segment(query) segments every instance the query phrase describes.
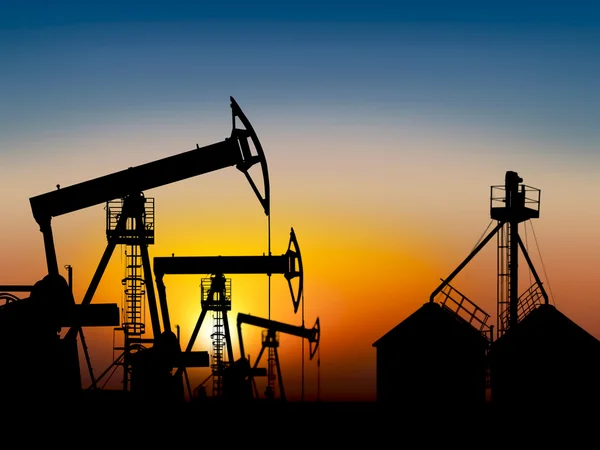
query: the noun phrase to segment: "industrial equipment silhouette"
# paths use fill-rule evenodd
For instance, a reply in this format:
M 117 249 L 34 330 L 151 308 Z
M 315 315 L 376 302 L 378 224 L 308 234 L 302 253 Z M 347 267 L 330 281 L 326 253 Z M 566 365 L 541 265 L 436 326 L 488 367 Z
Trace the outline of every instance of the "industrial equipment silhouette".
M 486 386 L 490 391 L 492 404 L 543 408 L 551 404 L 576 404 L 584 398 L 592 402 L 600 399 L 600 389 L 594 381 L 600 374 L 600 369 L 593 361 L 600 357 L 600 342 L 575 324 L 549 303 L 549 297 L 519 233 L 519 224 L 539 217 L 540 190 L 524 184 L 517 172 L 506 171 L 504 185 L 491 186 L 490 215 L 496 226 L 481 241 L 458 267 L 431 293 L 429 302 L 373 344 L 377 353 L 377 399 L 382 402 L 398 401 L 411 405 L 451 407 L 459 403 L 479 411 L 486 401 Z M 497 337 L 489 321 L 490 315 L 449 284 L 491 240 L 497 235 Z M 519 294 L 519 255 L 523 256 L 535 280 L 523 293 Z
M 27 346 L 46 345 L 47 367 L 56 367 L 62 378 L 59 389 L 50 389 L 60 397 L 66 392 L 77 393 L 82 390 L 76 337 L 80 336 L 94 388 L 99 380 L 94 377 L 82 329 L 86 326 L 116 326 L 120 324 L 118 306 L 114 304 L 90 304 L 116 246 L 121 243 L 127 246 L 127 276 L 121 281 L 125 287 L 126 303 L 121 329 L 125 337 L 121 356 L 112 363 L 124 367 L 123 388 L 147 394 L 151 388 L 166 395 L 178 383 L 165 376 L 171 365 L 178 367 L 206 366 L 207 352 L 181 352 L 170 322 L 168 307 L 162 296 L 157 304 L 148 249 L 154 242 L 154 200 L 144 196 L 144 191 L 225 168 L 234 166 L 244 174 L 268 217 L 270 213 L 270 186 L 265 156 L 255 131 L 235 100 L 231 98 L 232 124 L 231 136 L 220 142 L 192 150 L 67 187 L 57 186 L 56 190 L 30 198 L 32 213 L 42 232 L 48 275 L 33 286 L 0 285 L 4 302 L 1 307 L 0 318 L 4 340 L 0 343 L 6 361 L 19 361 L 24 371 L 33 374 L 38 361 L 21 361 L 18 355 L 25 354 Z M 52 218 L 103 203 L 107 204 L 106 231 L 108 243 L 80 305 L 75 304 L 70 287 L 59 273 L 51 223 Z M 3 378 L 7 394 L 15 391 L 14 385 L 26 390 L 30 380 L 23 376 L 14 377 L 4 373 Z M 152 327 L 152 338 L 142 338 L 146 331 L 141 309 L 145 297 Z M 14 337 L 25 322 L 36 330 L 30 341 Z M 248 170 L 258 164 L 262 171 L 262 193 Z M 32 292 L 29 298 L 19 299 L 17 292 Z M 63 338 L 57 335 L 61 328 L 69 328 Z M 162 389 L 157 386 L 158 379 L 166 382 Z M 68 267 L 71 283 L 72 268 Z M 156 373 L 150 373 L 150 366 Z
M 541 190 L 522 184 L 523 179 L 515 172 L 507 171 L 505 178 L 505 185 L 491 186 L 490 205 L 491 218 L 498 223 L 494 228 L 476 247 L 459 266 L 454 270 L 430 296 L 430 302 L 435 301 L 435 297 L 447 287 L 454 278 L 496 234 L 498 251 L 497 255 L 498 277 L 497 300 L 497 323 L 498 337 L 504 335 L 509 328 L 516 325 L 522 318 L 539 304 L 541 299 L 547 304 L 548 296 L 519 233 L 519 223 L 535 218 L 539 218 L 540 196 Z M 535 279 L 535 283 L 526 290 L 523 296 L 519 296 L 519 249 L 522 253 Z M 442 304 L 449 306 L 445 300 L 452 298 L 446 294 Z
M 164 281 L 164 275 L 194 275 L 211 274 L 210 278 L 202 278 L 201 312 L 183 355 L 191 352 L 208 311 L 214 312 L 214 328 L 211 336 L 213 340 L 213 352 L 212 373 L 202 384 L 212 377 L 213 385 L 213 397 L 220 397 L 224 395 L 222 379 L 225 369 L 233 365 L 235 361 L 227 313 L 231 310 L 231 280 L 224 274 L 283 274 L 288 283 L 295 313 L 302 298 L 304 277 L 301 254 L 295 231 L 291 229 L 287 252 L 281 255 L 245 256 L 185 256 L 155 257 L 153 266 L 158 293 L 162 303 L 167 303 L 166 287 Z M 223 357 L 223 345 L 227 348 L 227 360 Z M 186 367 L 179 367 L 178 372 L 184 371 Z M 267 384 L 271 386 L 271 376 Z M 292 282 L 297 280 L 297 286 Z
M 243 381 L 251 385 L 254 391 L 255 398 L 259 397 L 254 380 L 255 373 L 261 358 L 265 350 L 273 351 L 277 374 L 280 397 L 284 402 L 286 398 L 278 353 L 279 341 L 278 333 L 282 333 L 300 337 L 307 340 L 310 346 L 309 353 L 310 359 L 313 359 L 318 349 L 320 338 L 320 321 L 318 317 L 312 329 L 305 328 L 304 326 L 295 326 L 288 324 L 242 313 L 238 313 L 237 322 L 240 352 L 242 361 L 240 365 L 244 363 L 246 359 L 241 328 L 243 324 L 247 324 L 263 328 L 261 349 L 252 368 L 248 370 L 248 374 L 244 377 Z M 270 399 L 274 398 L 274 389 L 271 378 L 267 385 L 265 396 Z M 247 363 L 249 367 L 249 360 Z

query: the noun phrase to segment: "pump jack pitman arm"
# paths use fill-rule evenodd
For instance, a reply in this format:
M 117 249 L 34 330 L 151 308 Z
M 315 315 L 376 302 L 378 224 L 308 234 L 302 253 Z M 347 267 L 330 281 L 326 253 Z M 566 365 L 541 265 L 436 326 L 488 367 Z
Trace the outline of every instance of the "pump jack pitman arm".
M 51 227 L 52 218 L 116 199 L 138 194 L 144 191 L 221 169 L 232 166 L 243 172 L 264 209 L 266 215 L 270 215 L 270 189 L 267 165 L 264 153 L 255 131 L 235 100 L 231 97 L 232 118 L 233 124 L 231 136 L 224 141 L 196 149 L 70 186 L 62 188 L 30 198 L 30 203 L 33 215 L 43 234 L 48 268 L 49 273 L 58 273 L 58 268 Z M 262 195 L 248 170 L 257 163 L 261 165 L 264 189 Z M 254 144 L 256 154 L 252 154 L 248 139 Z M 237 128 L 236 117 L 240 120 L 245 129 Z
M 287 252 L 279 256 L 270 255 L 256 256 L 187 256 L 155 257 L 153 267 L 158 293 L 161 299 L 166 302 L 166 290 L 163 279 L 164 275 L 177 274 L 183 275 L 204 274 L 265 274 L 270 275 L 275 273 L 284 275 L 288 283 L 294 306 L 294 312 L 297 312 L 302 295 L 303 287 L 303 271 L 301 254 L 296 236 L 293 227 L 290 233 L 290 239 Z M 292 278 L 299 278 L 297 293 L 295 292 L 292 283 Z

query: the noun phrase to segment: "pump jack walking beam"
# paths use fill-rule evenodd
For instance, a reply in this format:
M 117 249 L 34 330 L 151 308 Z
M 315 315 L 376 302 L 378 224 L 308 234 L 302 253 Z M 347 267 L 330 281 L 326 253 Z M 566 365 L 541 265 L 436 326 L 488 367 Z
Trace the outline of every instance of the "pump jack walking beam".
M 266 339 L 263 341 L 261 349 L 253 366 L 250 372 L 249 377 L 254 373 L 266 348 L 273 348 L 275 359 L 281 400 L 286 400 L 277 349 L 278 345 L 276 334 L 278 332 L 296 336 L 307 339 L 310 344 L 310 359 L 312 360 L 318 348 L 320 339 L 320 321 L 318 317 L 312 329 L 305 328 L 304 326 L 296 326 L 246 314 L 238 313 L 237 322 L 238 334 L 241 357 L 245 359 L 245 353 L 241 327 L 244 323 L 266 329 L 267 333 Z
M 243 172 L 264 209 L 266 215 L 270 214 L 270 190 L 267 166 L 265 156 L 255 131 L 235 100 L 231 97 L 233 127 L 230 137 L 221 142 L 191 150 L 183 153 L 145 164 L 64 188 L 57 186 L 56 190 L 29 199 L 33 215 L 43 234 L 49 274 L 58 273 L 58 267 L 51 226 L 52 218 L 116 199 L 138 194 L 144 191 L 232 166 Z M 261 164 L 264 188 L 262 195 L 249 173 L 249 169 L 256 163 Z M 256 152 L 254 156 L 251 151 L 248 139 L 252 139 Z M 236 118 L 239 118 L 245 129 L 236 128 Z
M 30 198 L 33 215 L 43 233 L 48 273 L 58 273 L 58 263 L 52 233 L 51 218 L 120 198 L 124 199 L 124 206 L 133 202 L 132 208 L 138 208 L 137 201 L 144 191 L 232 166 L 244 173 L 263 208 L 266 215 L 270 215 L 270 187 L 266 159 L 260 142 L 252 126 L 235 100 L 231 97 L 232 120 L 233 124 L 230 137 L 221 142 L 191 150 L 186 152 L 67 187 Z M 154 337 L 161 333 L 160 319 L 156 304 L 150 262 L 145 243 L 140 246 Z M 116 241 L 110 239 L 90 284 L 81 304 L 90 304 L 116 246 Z M 248 172 L 257 162 L 262 169 L 263 187 L 262 194 Z M 166 303 L 160 302 L 164 331 L 170 331 L 170 325 Z M 113 233 L 117 235 L 126 228 L 127 214 L 123 214 Z M 128 216 L 138 218 L 137 223 L 142 223 L 141 216 L 144 212 L 136 212 Z M 244 128 L 237 128 L 236 119 L 240 121 Z M 70 330 L 68 335 L 72 336 L 78 330 Z M 249 140 L 253 144 L 255 151 L 253 155 Z
M 286 253 L 279 256 L 273 255 L 251 256 L 187 256 L 155 257 L 153 266 L 159 297 L 166 297 L 166 290 L 163 280 L 164 275 L 177 274 L 181 275 L 206 274 L 262 274 L 270 275 L 275 274 L 283 274 L 288 283 L 294 307 L 294 312 L 297 312 L 302 295 L 303 287 L 303 270 L 301 253 L 293 227 L 290 232 L 290 239 Z M 298 278 L 298 288 L 295 293 L 292 283 L 293 278 Z
M 256 256 L 229 256 L 155 257 L 153 267 L 158 294 L 161 304 L 167 304 L 166 288 L 163 279 L 166 274 L 192 275 L 213 274 L 219 275 L 230 274 L 283 274 L 287 281 L 294 305 L 295 313 L 302 297 L 303 283 L 303 270 L 301 254 L 297 239 L 293 227 L 290 233 L 290 239 L 286 253 L 279 256 L 270 255 Z M 190 353 L 198 334 L 207 312 L 203 305 L 202 310 L 184 353 Z M 226 314 L 224 310 L 223 318 L 227 332 L 227 341 L 229 357 L 233 362 L 233 356 L 228 332 L 229 328 Z M 296 293 L 291 281 L 298 277 L 298 288 Z

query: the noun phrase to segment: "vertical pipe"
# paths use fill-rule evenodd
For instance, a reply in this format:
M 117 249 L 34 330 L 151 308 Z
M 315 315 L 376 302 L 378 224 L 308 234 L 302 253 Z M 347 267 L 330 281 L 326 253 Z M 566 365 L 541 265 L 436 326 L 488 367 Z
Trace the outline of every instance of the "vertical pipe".
M 272 352 L 268 351 L 267 372 L 267 389 L 271 387 L 272 367 L 270 357 L 271 359 L 271 353 Z M 271 320 L 271 275 L 269 272 L 268 277 L 268 319 Z M 270 213 L 267 217 L 268 237 L 268 256 L 271 257 L 271 218 Z
M 509 291 L 509 329 L 516 325 L 518 321 L 518 261 L 519 241 L 518 226 L 521 212 L 524 206 L 524 196 L 520 196 L 518 191 L 519 187 L 519 182 L 523 181 L 516 172 L 510 171 L 506 173 L 505 182 L 506 193 L 507 197 L 506 201 L 509 215 L 508 237 L 509 243 L 509 255 L 508 259 L 509 279 L 510 284 Z
M 301 359 L 302 367 L 302 384 L 301 397 L 301 401 L 304 402 L 305 398 L 305 353 L 304 338 L 302 341 L 302 361 Z M 301 295 L 302 307 L 302 328 L 305 329 L 305 315 L 304 294 L 304 290 Z M 309 346 L 310 349 L 310 343 Z
M 518 321 L 518 279 L 519 281 L 518 272 L 518 243 L 519 239 L 518 228 L 518 220 L 511 220 L 508 227 L 510 245 L 509 266 L 510 289 L 509 290 L 509 328 L 514 327 Z
M 510 253 L 509 246 L 509 222 L 505 222 L 498 234 L 497 247 L 497 318 L 497 337 L 501 337 L 510 327 L 509 322 L 510 311 L 509 304 L 509 292 L 510 280 L 509 257 Z

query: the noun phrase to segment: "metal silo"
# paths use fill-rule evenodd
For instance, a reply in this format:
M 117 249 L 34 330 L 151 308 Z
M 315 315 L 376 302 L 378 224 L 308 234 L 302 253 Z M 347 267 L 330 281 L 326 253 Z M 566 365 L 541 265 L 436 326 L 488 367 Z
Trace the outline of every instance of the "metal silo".
M 486 351 L 490 342 L 477 328 L 442 304 L 429 301 L 373 344 L 376 349 L 377 371 L 377 401 L 381 403 L 394 404 L 401 408 L 428 409 L 432 407 L 468 409 L 479 408 L 485 405 L 486 397 Z

